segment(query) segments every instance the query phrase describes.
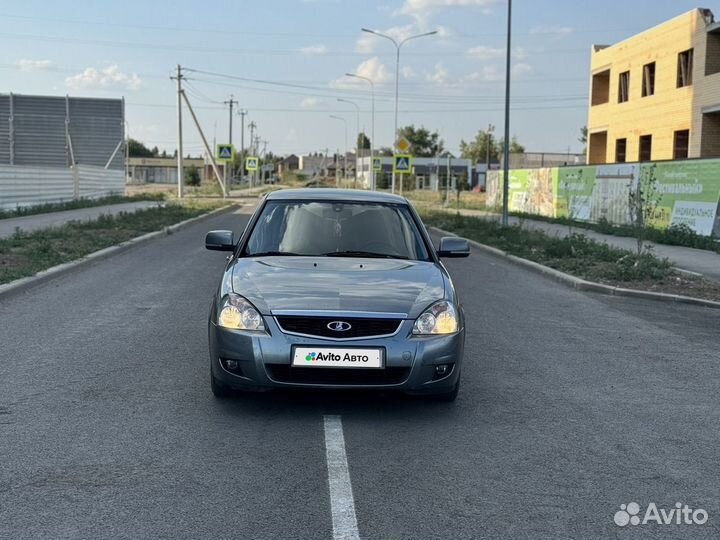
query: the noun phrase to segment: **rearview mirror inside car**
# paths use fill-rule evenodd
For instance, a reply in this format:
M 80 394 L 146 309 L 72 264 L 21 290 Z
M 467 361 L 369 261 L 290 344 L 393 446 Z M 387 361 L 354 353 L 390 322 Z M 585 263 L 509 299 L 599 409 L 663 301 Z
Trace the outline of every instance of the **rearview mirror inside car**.
M 205 246 L 207 250 L 226 251 L 233 251 L 235 246 L 234 241 L 234 236 L 232 231 L 224 230 L 215 230 L 207 233 L 205 240 Z
M 468 257 L 470 253 L 469 243 L 466 239 L 458 237 L 443 237 L 440 242 L 438 253 L 438 257 L 451 258 Z

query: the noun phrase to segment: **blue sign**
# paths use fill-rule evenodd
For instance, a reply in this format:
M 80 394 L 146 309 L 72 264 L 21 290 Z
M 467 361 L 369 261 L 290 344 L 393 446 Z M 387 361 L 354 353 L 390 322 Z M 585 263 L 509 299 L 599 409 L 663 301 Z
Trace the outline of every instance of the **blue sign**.
M 409 154 L 394 154 L 394 172 L 401 174 L 406 174 L 411 172 L 412 156 Z

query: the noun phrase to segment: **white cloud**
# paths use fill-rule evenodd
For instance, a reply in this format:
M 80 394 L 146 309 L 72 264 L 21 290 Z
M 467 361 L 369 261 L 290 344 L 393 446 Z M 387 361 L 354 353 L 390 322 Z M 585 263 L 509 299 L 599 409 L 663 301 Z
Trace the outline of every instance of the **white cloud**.
M 496 48 L 485 46 L 478 46 L 470 48 L 466 52 L 466 56 L 470 58 L 478 59 L 483 60 L 487 60 L 501 58 L 505 55 L 505 48 Z
M 35 71 L 45 71 L 51 68 L 53 64 L 50 60 L 39 60 L 25 59 L 21 59 L 16 62 L 16 66 L 22 71 L 30 72 Z
M 360 63 L 352 73 L 371 79 L 376 84 L 384 84 L 394 79 L 389 68 L 381 61 L 379 57 L 375 56 Z M 357 78 L 345 76 L 330 82 L 330 86 L 334 88 L 341 88 L 345 89 L 352 88 L 359 88 L 364 86 L 368 86 L 366 82 Z
M 142 81 L 136 73 L 123 73 L 115 63 L 99 70 L 93 67 L 89 67 L 80 73 L 66 78 L 65 83 L 69 88 L 78 89 L 98 89 L 125 88 L 131 90 L 135 90 L 141 87 Z
M 311 45 L 300 48 L 300 52 L 303 54 L 314 55 L 320 55 L 325 54 L 329 51 L 326 45 L 320 44 Z
M 312 97 L 308 97 L 301 100 L 300 107 L 303 109 L 314 109 L 318 107 L 318 104 L 319 106 L 321 102 L 318 98 Z
M 532 66 L 526 63 L 517 63 L 512 66 L 512 76 L 515 78 L 521 78 L 526 75 L 532 74 L 534 70 Z
M 363 32 L 358 39 L 356 46 L 356 51 L 362 53 L 372 53 L 381 43 L 385 46 L 391 46 L 385 38 L 365 32 Z M 414 22 L 406 25 L 392 27 L 377 31 L 391 37 L 397 41 L 400 41 L 418 32 L 418 27 Z
M 497 4 L 499 0 L 405 0 L 403 5 L 397 13 L 414 16 L 419 21 L 426 21 L 430 13 L 435 10 L 445 8 L 483 8 L 484 13 L 490 5 Z
M 401 74 L 404 79 L 412 79 L 416 77 L 417 75 L 413 68 L 409 66 L 405 66 L 401 68 Z
M 437 63 L 434 67 L 434 71 L 430 73 L 426 73 L 425 79 L 428 81 L 438 85 L 444 85 L 448 82 L 448 78 L 449 72 L 441 63 Z
M 486 46 L 479 46 L 470 48 L 466 52 L 466 56 L 473 59 L 484 60 L 500 59 L 505 57 L 505 48 L 497 48 Z M 528 55 L 527 50 L 521 47 L 515 47 L 513 50 L 513 57 L 515 60 L 522 61 L 527 59 Z
M 563 35 L 572 33 L 576 30 L 574 28 L 569 26 L 553 25 L 548 25 L 542 24 L 540 25 L 536 25 L 531 28 L 529 32 L 531 34 L 550 34 Z
M 499 82 L 505 80 L 505 68 L 495 64 L 491 64 L 483 67 L 480 71 L 473 72 L 462 78 L 463 82 Z M 517 63 L 512 66 L 512 75 L 513 79 L 517 79 L 522 78 L 533 73 L 534 69 L 530 64 L 524 63 Z

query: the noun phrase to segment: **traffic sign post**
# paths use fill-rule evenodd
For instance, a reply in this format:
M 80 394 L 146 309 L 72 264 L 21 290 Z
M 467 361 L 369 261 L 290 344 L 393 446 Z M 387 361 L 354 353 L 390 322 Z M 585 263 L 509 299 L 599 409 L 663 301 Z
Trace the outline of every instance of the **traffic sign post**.
M 231 144 L 218 144 L 216 151 L 216 160 L 226 163 L 233 161 L 235 156 L 235 147 Z
M 382 158 L 378 157 L 374 157 L 372 167 L 373 165 L 373 171 L 379 172 L 382 171 Z
M 393 162 L 393 172 L 397 174 L 410 174 L 412 167 L 412 156 L 409 154 L 395 154 Z
M 407 153 L 411 147 L 411 143 L 404 137 L 400 137 L 396 142 L 396 148 L 399 152 L 403 153 Z
M 246 159 L 246 169 L 249 171 L 257 171 L 258 169 L 259 158 L 255 156 L 248 156 Z

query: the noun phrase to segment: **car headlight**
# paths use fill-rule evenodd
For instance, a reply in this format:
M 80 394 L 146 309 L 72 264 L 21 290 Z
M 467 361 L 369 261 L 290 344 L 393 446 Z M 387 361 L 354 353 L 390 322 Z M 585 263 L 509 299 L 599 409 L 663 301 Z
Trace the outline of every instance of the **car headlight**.
M 263 318 L 254 306 L 243 297 L 234 293 L 230 293 L 222 298 L 217 320 L 220 327 L 231 329 L 257 331 L 264 331 L 265 329 Z
M 443 300 L 433 304 L 418 317 L 413 326 L 413 335 L 435 335 L 452 334 L 458 331 L 458 322 L 456 310 L 452 303 Z

